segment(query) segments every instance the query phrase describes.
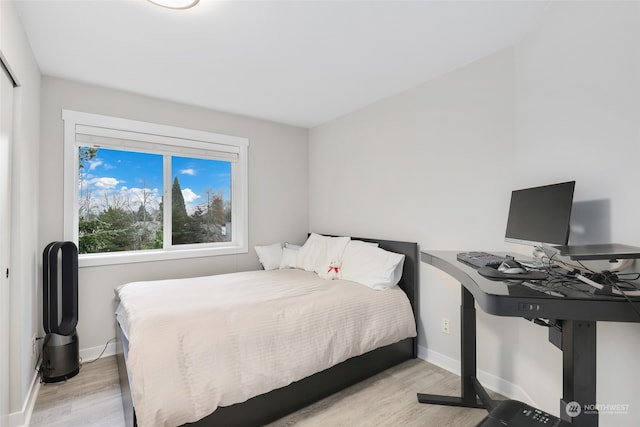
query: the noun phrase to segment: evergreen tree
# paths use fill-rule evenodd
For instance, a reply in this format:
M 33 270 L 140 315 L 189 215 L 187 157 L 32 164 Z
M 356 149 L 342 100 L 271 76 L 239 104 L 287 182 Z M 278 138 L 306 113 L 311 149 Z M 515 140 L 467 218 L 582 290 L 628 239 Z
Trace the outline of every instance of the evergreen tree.
M 103 223 L 108 224 L 108 231 L 104 243 L 104 252 L 109 252 L 124 251 L 134 249 L 131 244 L 135 242 L 134 236 L 135 232 L 133 226 L 133 222 L 130 213 L 122 209 L 110 207 L 98 215 L 97 219 Z
M 185 202 L 177 176 L 175 176 L 172 188 L 172 244 L 180 244 L 193 243 L 190 239 L 191 230 L 190 229 L 190 219 L 187 213 Z
M 187 216 L 186 206 L 179 182 L 178 177 L 176 176 L 173 183 L 172 188 L 172 212 L 181 215 Z
M 78 153 L 79 159 L 79 169 L 85 169 L 85 162 L 91 161 L 96 157 L 98 152 L 98 148 L 92 147 L 79 147 Z
M 95 158 L 98 153 L 98 149 L 94 147 L 78 147 L 78 156 L 79 164 L 78 162 L 79 196 L 79 208 L 78 212 L 80 219 L 90 220 L 94 217 L 92 214 L 92 193 L 84 179 L 85 174 L 86 164 Z
M 135 214 L 135 220 L 145 222 L 150 220 L 151 216 L 145 208 L 145 206 L 141 204 Z
M 81 217 L 79 220 L 79 253 L 81 254 L 103 252 L 107 246 L 111 233 L 109 224 L 96 218 L 91 220 L 86 219 Z

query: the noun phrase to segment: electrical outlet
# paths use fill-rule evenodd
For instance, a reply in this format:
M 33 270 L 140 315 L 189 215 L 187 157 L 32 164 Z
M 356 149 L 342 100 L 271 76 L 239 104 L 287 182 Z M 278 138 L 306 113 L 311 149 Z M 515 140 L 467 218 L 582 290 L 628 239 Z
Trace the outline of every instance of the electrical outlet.
M 442 318 L 441 326 L 442 332 L 446 334 L 450 334 L 450 323 L 449 319 L 446 318 Z

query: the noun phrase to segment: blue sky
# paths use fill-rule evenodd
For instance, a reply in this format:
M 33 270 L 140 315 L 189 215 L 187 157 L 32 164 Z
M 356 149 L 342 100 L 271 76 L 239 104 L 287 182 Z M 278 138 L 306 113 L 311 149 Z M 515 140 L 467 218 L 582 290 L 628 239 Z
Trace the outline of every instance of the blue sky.
M 93 210 L 102 210 L 109 198 L 110 203 L 128 203 L 136 210 L 145 192 L 148 206 L 158 208 L 162 193 L 162 176 L 163 164 L 162 155 L 98 148 L 97 156 L 85 164 L 84 175 L 80 197 L 81 201 L 89 193 Z M 171 182 L 177 175 L 188 210 L 191 214 L 196 205 L 207 205 L 207 189 L 211 195 L 222 193 L 225 200 L 229 200 L 230 194 L 231 166 L 229 162 L 179 157 L 173 156 Z
M 189 202 L 194 201 L 191 197 L 196 196 L 195 202 L 198 204 L 207 203 L 207 189 L 212 196 L 218 193 L 222 193 L 225 200 L 228 200 L 230 196 L 230 189 L 231 171 L 229 162 L 190 158 L 176 157 L 172 157 L 172 179 L 177 176 L 186 202 L 190 199 Z

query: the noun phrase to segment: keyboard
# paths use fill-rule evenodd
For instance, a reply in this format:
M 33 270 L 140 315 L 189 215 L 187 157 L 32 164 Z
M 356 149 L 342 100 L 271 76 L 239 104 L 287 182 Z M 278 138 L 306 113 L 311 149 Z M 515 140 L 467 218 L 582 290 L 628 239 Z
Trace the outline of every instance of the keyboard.
M 474 252 L 462 252 L 457 254 L 457 260 L 473 267 L 477 269 L 484 267 L 488 267 L 497 268 L 508 257 L 499 256 L 485 252 L 472 251 Z

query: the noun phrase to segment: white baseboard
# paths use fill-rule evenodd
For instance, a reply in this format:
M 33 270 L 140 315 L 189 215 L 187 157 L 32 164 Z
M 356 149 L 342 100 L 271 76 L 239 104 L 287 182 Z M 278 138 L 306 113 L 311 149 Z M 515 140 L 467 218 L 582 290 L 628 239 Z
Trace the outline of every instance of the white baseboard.
M 418 357 L 426 361 L 444 369 L 459 376 L 461 372 L 460 369 L 460 360 L 455 359 L 438 352 L 434 351 L 423 346 L 418 346 Z
M 9 427 L 28 427 L 30 423 L 34 407 L 36 402 L 40 387 L 40 378 L 38 372 L 34 372 L 34 373 L 29 390 L 21 411 L 12 413 L 9 416 Z
M 89 348 L 81 349 L 79 353 L 82 363 L 85 363 L 93 361 L 99 357 L 111 356 L 116 354 L 116 346 L 115 339 L 111 340 L 107 344 Z
M 537 406 L 533 400 L 524 389 L 517 385 L 485 371 L 477 368 L 477 378 L 483 386 L 508 398 L 522 401 L 535 407 Z M 443 354 L 422 346 L 418 346 L 418 357 L 426 361 L 457 375 L 460 375 L 460 360 L 455 359 Z

